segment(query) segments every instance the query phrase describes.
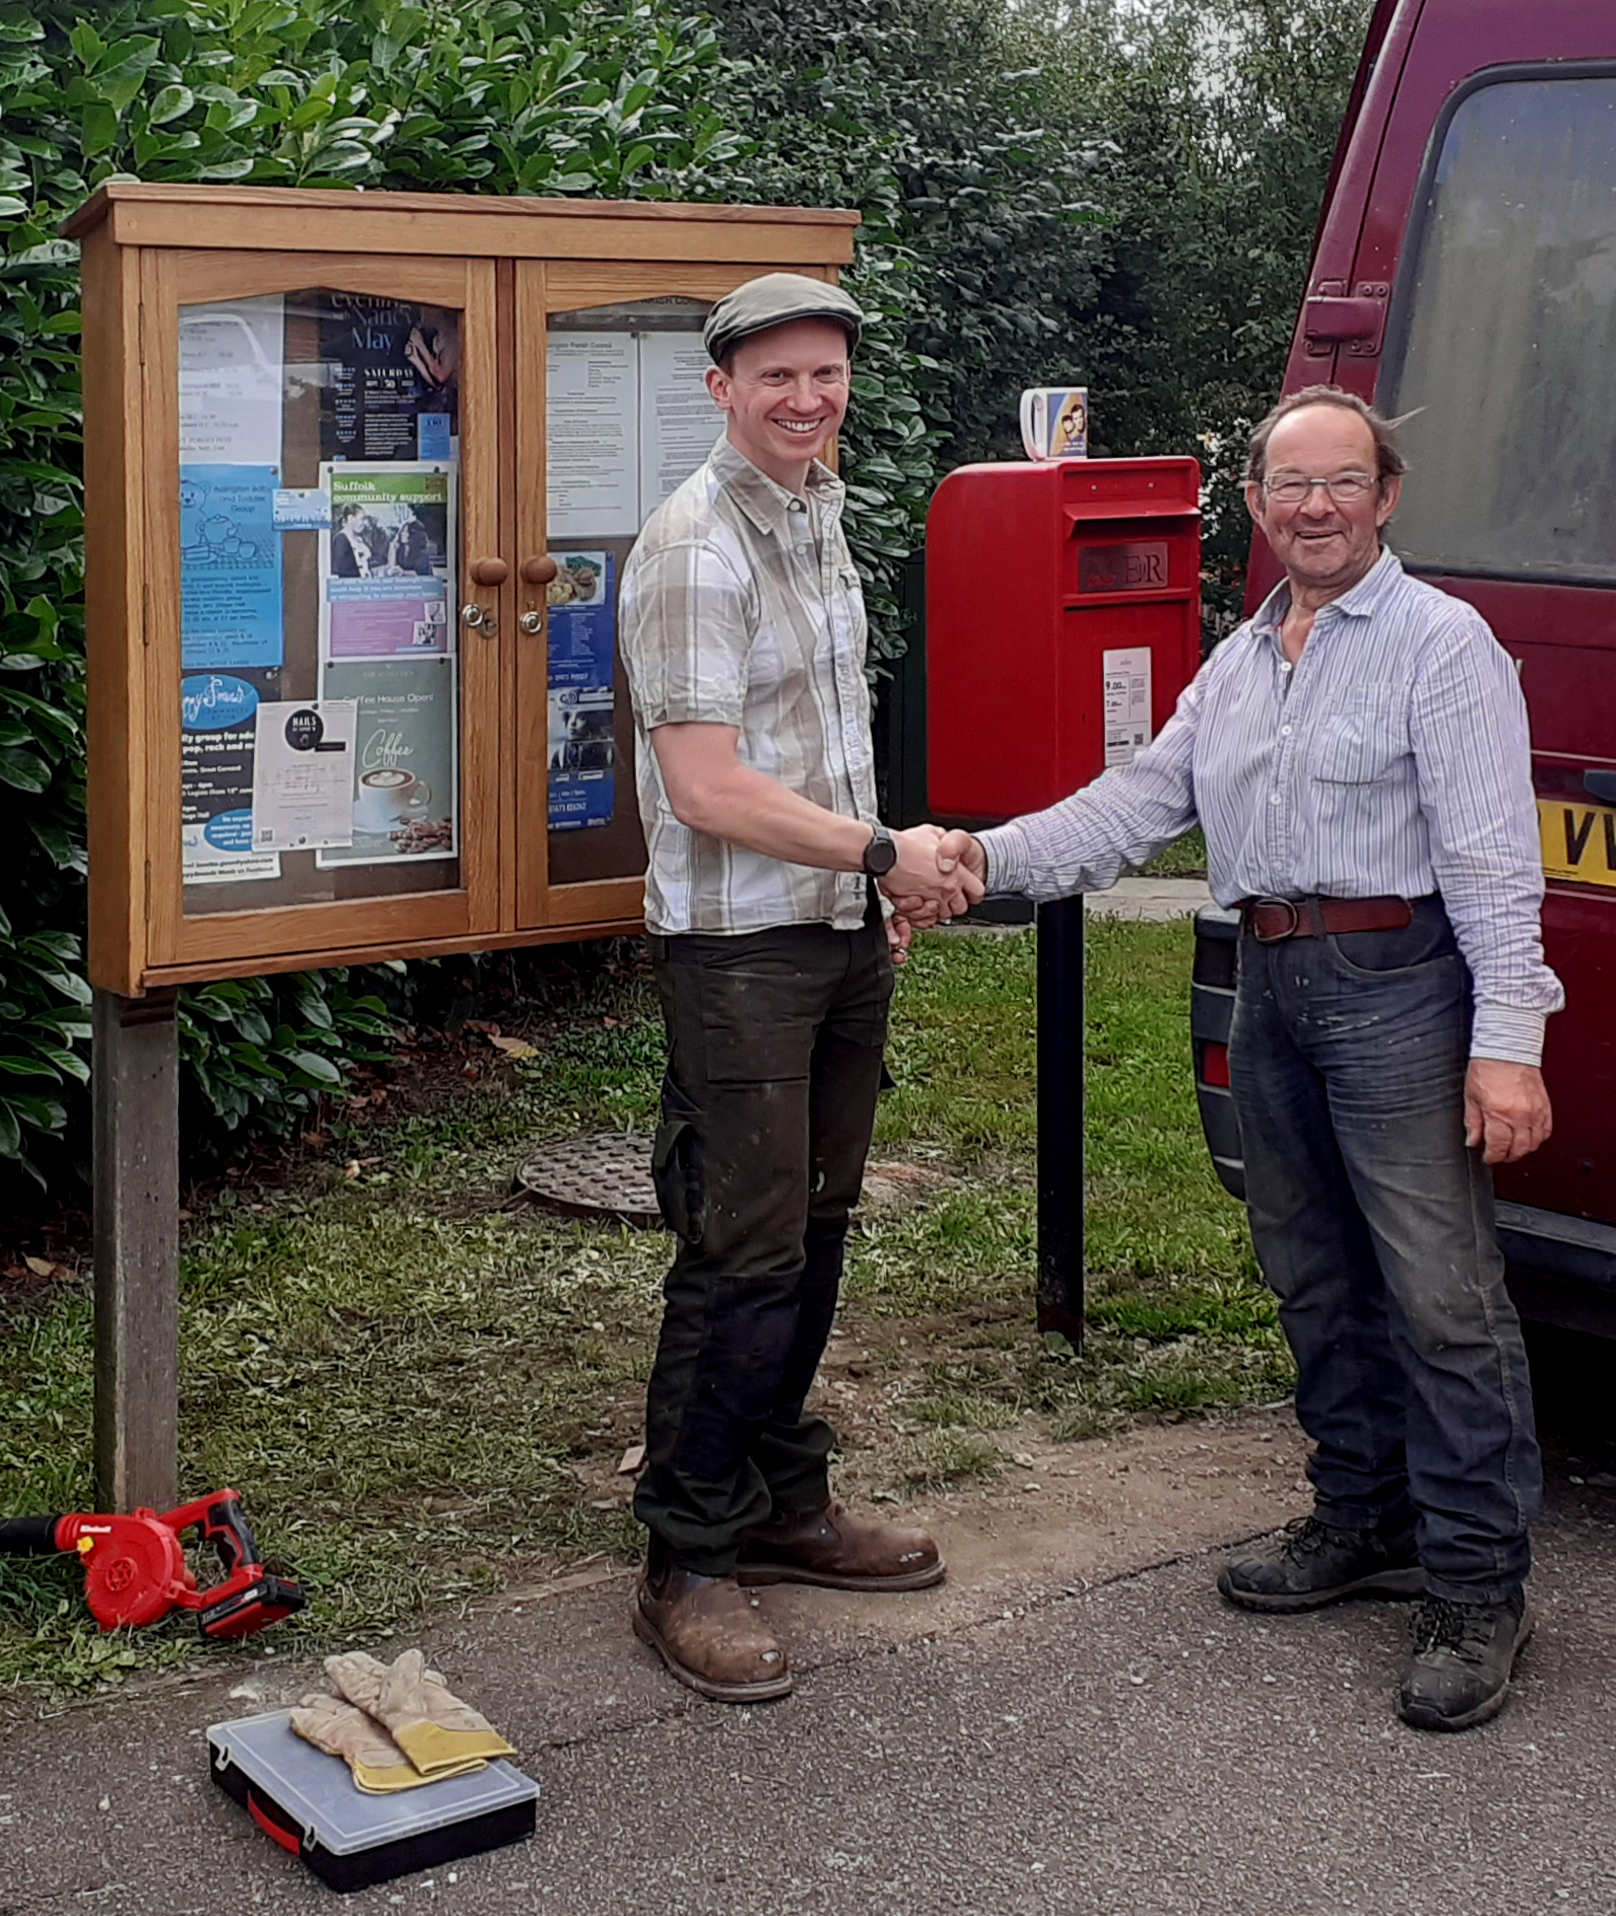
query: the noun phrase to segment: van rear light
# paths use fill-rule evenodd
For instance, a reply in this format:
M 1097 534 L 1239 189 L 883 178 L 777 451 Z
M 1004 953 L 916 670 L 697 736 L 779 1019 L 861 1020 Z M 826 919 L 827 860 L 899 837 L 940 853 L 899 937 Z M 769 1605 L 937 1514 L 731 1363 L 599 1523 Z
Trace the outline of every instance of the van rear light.
M 1207 1041 L 1202 1048 L 1201 1064 L 1199 1076 L 1202 1083 L 1218 1087 L 1229 1087 L 1230 1079 L 1227 1046 Z

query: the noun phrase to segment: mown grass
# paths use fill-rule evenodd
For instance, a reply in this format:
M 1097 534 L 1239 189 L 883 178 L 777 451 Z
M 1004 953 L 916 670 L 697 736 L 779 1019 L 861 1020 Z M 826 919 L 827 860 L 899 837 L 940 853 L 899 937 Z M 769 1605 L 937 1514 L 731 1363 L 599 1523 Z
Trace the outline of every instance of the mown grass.
M 616 1459 L 634 1436 L 658 1318 L 663 1236 L 554 1217 L 508 1202 L 512 1170 L 538 1141 L 592 1128 L 645 1129 L 654 1113 L 662 1044 L 646 982 L 607 983 L 546 1037 L 514 1087 L 473 1091 L 410 1121 L 332 1127 L 328 1157 L 279 1188 L 226 1192 L 188 1232 L 182 1277 L 184 1493 L 231 1483 L 243 1491 L 269 1557 L 292 1563 L 313 1597 L 306 1616 L 255 1641 L 257 1650 L 356 1641 L 392 1626 L 421 1603 L 460 1600 L 534 1568 L 638 1547 Z M 868 1378 L 848 1435 L 847 1480 L 864 1493 L 893 1497 L 996 1474 L 1006 1431 L 1029 1420 L 1047 1438 L 1084 1437 L 1129 1421 L 1274 1398 L 1289 1381 L 1268 1295 L 1256 1283 L 1241 1213 L 1218 1189 L 1199 1136 L 1187 1059 L 1188 927 L 1094 924 L 1089 929 L 1088 1339 L 1081 1355 L 1047 1347 L 1032 1327 L 1035 937 L 923 938 L 902 985 L 891 1059 L 900 1087 L 883 1100 L 874 1153 L 931 1171 L 918 1203 L 862 1214 L 853 1233 L 840 1345 L 868 1346 Z M 84 1291 L 67 1286 L 0 1331 L 0 1512 L 89 1508 L 90 1314 Z M 76 1565 L 44 1560 L 0 1563 L 0 1683 L 27 1678 L 79 1689 L 195 1653 L 185 1623 L 102 1639 L 85 1616 Z
M 1143 875 L 1158 877 L 1206 877 L 1207 855 L 1202 828 L 1195 826 L 1142 868 Z

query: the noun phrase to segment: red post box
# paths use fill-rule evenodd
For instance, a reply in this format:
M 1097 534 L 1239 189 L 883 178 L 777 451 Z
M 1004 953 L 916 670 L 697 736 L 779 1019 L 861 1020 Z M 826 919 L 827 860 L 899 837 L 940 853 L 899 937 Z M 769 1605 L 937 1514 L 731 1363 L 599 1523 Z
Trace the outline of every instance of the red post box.
M 934 496 L 928 519 L 926 643 L 929 801 L 933 815 L 981 820 L 1006 818 L 1055 803 L 1114 764 L 1126 763 L 1157 734 L 1200 662 L 1199 465 L 1190 457 L 971 464 L 946 476 Z

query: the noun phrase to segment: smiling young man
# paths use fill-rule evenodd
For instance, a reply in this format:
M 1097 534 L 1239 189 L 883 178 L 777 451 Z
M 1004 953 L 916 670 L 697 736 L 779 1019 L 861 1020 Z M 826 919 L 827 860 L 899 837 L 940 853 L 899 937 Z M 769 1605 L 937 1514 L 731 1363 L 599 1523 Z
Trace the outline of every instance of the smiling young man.
M 804 1407 L 835 1313 L 849 1213 L 860 1189 L 881 1072 L 895 957 L 902 958 L 908 927 L 884 921 L 876 886 L 913 896 L 917 922 L 951 914 L 982 893 L 974 878 L 939 869 L 935 827 L 888 834 L 877 819 L 862 597 L 840 524 L 845 491 L 823 460 L 846 414 L 860 308 L 835 286 L 798 275 L 768 274 L 718 301 L 707 322 L 708 386 L 726 427 L 710 458 L 648 520 L 623 575 L 620 634 L 637 727 L 639 797 L 649 853 L 645 916 L 670 1049 L 653 1167 L 664 1214 L 678 1241 L 647 1405 L 647 1461 L 634 1506 L 651 1535 L 632 1625 L 678 1679 L 712 1699 L 751 1703 L 790 1689 L 787 1657 L 742 1585 L 790 1580 L 867 1591 L 918 1590 L 944 1576 L 937 1546 L 921 1532 L 854 1516 L 829 1498 L 830 1425 Z
M 1494 1230 L 1489 1165 L 1525 1156 L 1548 1137 L 1551 1113 L 1538 1066 L 1546 1018 L 1563 1000 L 1540 943 L 1541 872 L 1525 707 L 1512 661 L 1471 606 L 1407 575 L 1380 537 L 1398 502 L 1404 465 L 1389 424 L 1351 393 L 1316 386 L 1285 398 L 1254 433 L 1246 503 L 1287 576 L 1250 620 L 1215 649 L 1150 749 L 1055 807 L 980 836 L 944 840 L 992 888 L 1046 899 L 1106 887 L 1200 818 L 1214 896 L 1243 913 L 1229 1062 L 1254 1244 L 1298 1365 L 1298 1417 L 1313 1441 L 1314 1513 L 1227 1564 L 1218 1585 L 1230 1603 L 1261 1612 L 1297 1612 L 1355 1595 L 1419 1596 L 1397 1707 L 1417 1728 L 1459 1730 L 1483 1721 L 1504 1703 L 1515 1657 L 1532 1628 L 1523 1588 L 1541 1475 L 1524 1350 Z

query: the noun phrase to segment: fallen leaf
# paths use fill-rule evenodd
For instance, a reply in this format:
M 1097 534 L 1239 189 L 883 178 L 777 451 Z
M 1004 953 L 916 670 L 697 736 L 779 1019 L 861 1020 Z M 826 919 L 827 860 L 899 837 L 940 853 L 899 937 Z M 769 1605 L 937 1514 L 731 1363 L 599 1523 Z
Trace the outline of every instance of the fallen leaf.
M 537 1055 L 537 1048 L 527 1041 L 501 1036 L 496 1033 L 490 1033 L 489 1043 L 506 1055 L 515 1058 L 529 1058 Z
M 49 1277 L 55 1274 L 59 1267 L 50 1261 L 29 1255 L 24 1257 L 24 1262 L 29 1271 L 39 1277 Z
M 619 1465 L 617 1474 L 634 1474 L 641 1468 L 645 1460 L 645 1444 L 631 1445 L 624 1453 Z
M 323 1150 L 329 1142 L 328 1136 L 320 1131 L 304 1133 L 303 1144 L 311 1150 Z
M 620 1021 L 610 1016 L 602 1017 L 602 1024 L 604 1028 L 613 1029 L 618 1028 Z
M 359 1177 L 361 1168 L 358 1160 L 351 1160 L 345 1167 L 343 1175 L 346 1180 L 355 1180 Z
M 463 1028 L 469 1031 L 478 1032 L 495 1039 L 499 1034 L 500 1028 L 496 1022 L 484 1020 L 467 1020 Z

